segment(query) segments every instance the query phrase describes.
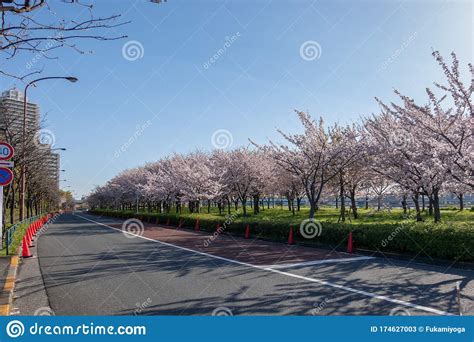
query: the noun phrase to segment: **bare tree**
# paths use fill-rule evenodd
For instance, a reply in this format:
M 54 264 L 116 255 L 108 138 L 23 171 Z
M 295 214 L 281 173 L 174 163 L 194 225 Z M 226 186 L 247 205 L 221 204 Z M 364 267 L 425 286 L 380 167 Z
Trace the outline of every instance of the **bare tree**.
M 40 56 L 46 59 L 55 59 L 54 51 L 65 47 L 70 48 L 82 54 L 87 52 L 77 45 L 79 40 L 89 39 L 102 41 L 122 39 L 128 37 L 124 35 L 108 35 L 109 30 L 129 23 L 120 20 L 121 14 L 113 14 L 103 17 L 95 17 L 93 10 L 93 1 L 89 0 L 80 1 L 76 0 L 53 1 L 45 0 L 26 0 L 22 1 L 6 0 L 0 0 L 1 25 L 0 32 L 0 51 L 8 61 L 22 52 L 29 52 L 36 56 Z M 0 69 L 1 74 L 22 80 L 32 74 L 40 72 L 40 70 L 29 70 L 20 75 L 9 73 L 5 66 Z M 55 9 L 62 6 L 73 6 L 78 9 L 72 8 L 70 17 L 61 17 L 57 15 Z M 154 3 L 161 3 L 161 1 L 150 1 Z

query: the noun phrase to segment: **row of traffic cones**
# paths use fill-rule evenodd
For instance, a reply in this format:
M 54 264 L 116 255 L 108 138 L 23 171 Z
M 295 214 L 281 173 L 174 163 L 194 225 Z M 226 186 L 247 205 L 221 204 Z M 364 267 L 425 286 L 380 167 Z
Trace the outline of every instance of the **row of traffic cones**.
M 49 220 L 57 215 L 57 213 L 53 214 L 49 214 L 42 217 L 30 223 L 30 224 L 24 236 L 22 242 L 22 257 L 25 258 L 31 257 L 33 256 L 30 251 L 30 247 L 34 247 L 33 242 L 36 235 L 37 231 L 43 227 Z
M 352 231 L 350 231 L 348 235 L 347 248 L 347 250 L 346 248 L 347 253 L 354 253 L 353 240 Z M 290 229 L 288 239 L 288 245 L 293 245 L 294 243 L 294 238 L 293 227 L 290 227 Z M 247 229 L 246 231 L 246 238 L 247 236 Z M 247 228 L 248 230 L 248 226 L 247 224 Z
M 348 236 L 347 249 L 347 253 L 354 253 L 352 231 L 350 231 Z M 292 245 L 295 243 L 294 238 L 294 236 L 293 227 L 290 227 L 290 229 L 288 237 L 288 245 Z M 245 232 L 244 236 L 246 239 L 250 238 L 250 227 L 247 223 L 245 230 Z M 194 230 L 196 231 L 200 231 L 200 224 L 199 219 L 196 219 Z M 183 225 L 183 221 L 181 218 L 178 225 L 178 228 L 181 228 Z M 168 217 L 166 224 L 166 225 L 170 225 L 170 221 Z M 217 224 L 216 228 L 217 230 L 221 227 L 219 226 L 221 225 Z M 158 223 L 158 218 L 157 221 Z

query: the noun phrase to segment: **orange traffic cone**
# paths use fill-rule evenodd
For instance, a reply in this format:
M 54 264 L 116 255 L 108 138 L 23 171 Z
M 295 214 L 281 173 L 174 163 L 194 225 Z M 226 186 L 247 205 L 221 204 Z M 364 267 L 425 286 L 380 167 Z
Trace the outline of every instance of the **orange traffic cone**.
M 200 230 L 199 219 L 197 219 L 195 225 L 195 231 L 199 231 Z
M 32 257 L 32 254 L 30 252 L 26 236 L 23 237 L 22 246 L 22 257 L 25 258 Z
M 245 231 L 245 236 L 244 236 L 247 240 L 250 236 L 250 228 L 248 224 L 247 223 Z
M 288 239 L 288 243 L 289 245 L 293 245 L 294 243 L 293 231 L 293 227 L 290 227 L 290 229 Z
M 351 253 L 355 252 L 353 250 L 353 242 L 352 231 L 349 232 L 347 247 L 347 253 Z
M 26 233 L 28 245 L 30 247 L 34 247 L 33 240 L 32 230 L 27 230 L 27 235 Z

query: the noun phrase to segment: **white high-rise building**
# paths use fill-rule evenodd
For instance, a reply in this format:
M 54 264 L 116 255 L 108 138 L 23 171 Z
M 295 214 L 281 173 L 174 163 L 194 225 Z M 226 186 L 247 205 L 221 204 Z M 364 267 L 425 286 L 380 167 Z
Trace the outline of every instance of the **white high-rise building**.
M 8 129 L 14 133 L 23 131 L 24 96 L 23 92 L 13 87 L 12 89 L 2 92 L 0 99 L 0 129 L 4 131 Z M 27 132 L 36 132 L 39 128 L 39 119 L 40 117 L 38 104 L 27 102 L 26 121 L 26 126 Z
M 0 135 L 2 140 L 15 135 L 18 139 L 23 133 L 24 96 L 23 92 L 15 88 L 2 92 L 0 99 Z M 50 145 L 39 145 L 40 153 L 44 154 L 44 164 L 50 175 L 57 183 L 59 188 L 60 166 L 60 158 L 58 153 L 52 153 Z M 35 134 L 40 128 L 40 111 L 38 105 L 27 101 L 26 122 L 26 126 L 27 134 Z

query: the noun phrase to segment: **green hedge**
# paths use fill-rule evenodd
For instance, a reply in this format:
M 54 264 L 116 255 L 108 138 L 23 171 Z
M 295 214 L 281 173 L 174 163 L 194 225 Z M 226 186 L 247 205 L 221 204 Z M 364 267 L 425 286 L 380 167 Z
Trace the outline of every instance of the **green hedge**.
M 405 253 L 437 259 L 447 259 L 459 261 L 474 261 L 474 226 L 470 223 L 459 223 L 455 225 L 444 223 L 437 224 L 424 222 L 420 223 L 408 221 L 403 221 L 399 223 L 365 224 L 335 223 L 321 222 L 321 234 L 311 239 L 307 239 L 300 234 L 299 227 L 294 227 L 294 236 L 296 241 L 308 244 L 323 244 L 333 246 L 346 247 L 348 233 L 352 230 L 355 248 L 385 252 Z M 289 226 L 274 223 L 254 221 L 256 222 L 232 222 L 226 226 L 225 232 L 243 236 L 247 224 L 250 224 L 250 235 L 283 242 L 288 240 Z M 98 210 L 93 210 L 92 213 L 100 215 L 125 219 L 132 218 L 137 218 L 145 222 L 166 224 L 169 219 L 169 224 L 175 226 L 182 222 L 183 228 L 194 228 L 196 219 L 184 216 L 180 217 L 175 214 L 139 213 L 123 211 Z M 217 224 L 224 225 L 225 218 L 200 219 L 200 231 L 215 232 Z

